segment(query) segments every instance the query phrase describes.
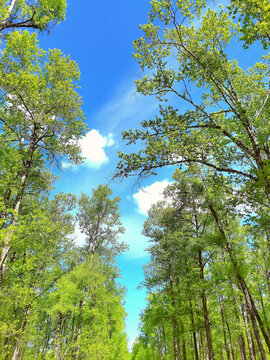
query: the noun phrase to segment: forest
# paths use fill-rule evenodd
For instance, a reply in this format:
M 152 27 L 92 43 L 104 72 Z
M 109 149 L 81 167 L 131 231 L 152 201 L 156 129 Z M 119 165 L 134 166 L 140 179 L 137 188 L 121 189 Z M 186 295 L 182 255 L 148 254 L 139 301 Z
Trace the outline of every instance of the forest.
M 53 169 L 61 169 L 62 160 L 70 164 L 81 164 L 83 160 L 79 143 L 88 130 L 79 91 L 79 68 L 75 61 L 58 49 L 45 51 L 39 45 L 39 34 L 49 34 L 57 24 L 66 18 L 66 0 L 1 0 L 0 5 L 1 50 L 0 55 L 0 301 L 0 360 L 62 360 L 66 359 L 123 360 L 270 360 L 270 150 L 269 146 L 270 128 L 270 4 L 268 0 L 232 0 L 216 2 L 209 0 L 152 0 L 146 23 L 140 26 L 142 36 L 133 42 L 134 58 L 142 71 L 135 83 L 138 94 L 155 97 L 159 103 L 159 111 L 153 119 L 138 120 L 137 129 L 124 130 L 122 137 L 126 150 L 118 152 L 119 161 L 111 180 L 125 183 L 125 179 L 132 178 L 139 187 L 146 178 L 157 176 L 160 170 L 168 167 L 174 171 L 170 185 L 165 189 L 163 199 L 152 206 L 141 232 L 149 239 L 147 251 L 150 260 L 144 267 L 144 280 L 139 286 L 147 291 L 146 307 L 140 314 L 139 334 L 130 350 L 125 327 L 125 289 L 118 281 L 120 274 L 117 257 L 129 248 L 121 236 L 125 230 L 122 224 L 119 204 L 120 199 L 105 182 L 88 193 L 75 194 L 53 191 L 57 176 Z M 75 243 L 74 233 L 76 225 L 85 236 L 83 247 Z

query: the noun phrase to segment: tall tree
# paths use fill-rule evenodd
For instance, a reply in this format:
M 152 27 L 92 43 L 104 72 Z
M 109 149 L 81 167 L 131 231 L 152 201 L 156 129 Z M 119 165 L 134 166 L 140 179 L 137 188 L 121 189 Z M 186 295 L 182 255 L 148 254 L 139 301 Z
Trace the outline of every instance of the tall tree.
M 137 91 L 145 95 L 156 95 L 160 100 L 167 99 L 178 106 L 171 105 L 160 108 L 160 115 L 152 120 L 142 122 L 141 130 L 124 131 L 123 138 L 129 143 L 135 143 L 142 140 L 146 146 L 136 154 L 128 154 L 120 153 L 120 161 L 115 176 L 122 177 L 133 173 L 139 176 L 153 174 L 158 167 L 174 164 L 180 165 L 194 163 L 201 164 L 233 177 L 238 184 L 245 182 L 255 184 L 245 195 L 263 201 L 261 193 L 269 199 L 270 186 L 268 175 L 268 165 L 270 157 L 269 146 L 269 126 L 267 121 L 269 110 L 269 55 L 264 51 L 258 51 L 257 62 L 251 67 L 247 69 L 241 67 L 230 47 L 235 40 L 240 39 L 243 45 L 259 40 L 263 41 L 266 48 L 269 44 L 268 34 L 269 24 L 265 21 L 269 15 L 269 4 L 264 1 L 253 1 L 249 2 L 233 1 L 228 8 L 221 7 L 216 11 L 207 6 L 205 1 L 158 1 L 152 1 L 152 8 L 148 17 L 148 23 L 141 27 L 145 35 L 134 42 L 135 58 L 147 75 L 136 81 Z M 261 24 L 256 19 L 256 8 L 260 8 Z M 247 39 L 251 27 L 256 32 Z
M 122 225 L 120 220 L 119 205 L 120 198 L 118 197 L 111 198 L 113 193 L 108 185 L 99 185 L 98 188 L 92 191 L 92 197 L 82 193 L 79 199 L 79 211 L 77 215 L 77 218 L 81 232 L 87 236 L 85 246 L 85 250 L 87 254 L 92 254 L 96 253 L 102 256 L 106 255 L 113 257 L 127 249 L 125 242 L 119 242 L 119 235 L 124 232 L 124 228 Z
M 3 206 L 1 217 L 3 221 L 2 227 L 9 227 L 2 249 L 0 265 L 0 278 L 2 279 L 9 254 L 13 228 L 20 210 L 23 198 L 27 189 L 43 190 L 50 187 L 50 179 L 44 175 L 45 168 L 49 163 L 58 162 L 62 158 L 67 158 L 72 162 L 76 163 L 80 161 L 79 148 L 77 141 L 85 132 L 86 128 L 83 122 L 83 116 L 80 97 L 76 90 L 79 71 L 76 64 L 58 50 L 51 50 L 47 53 L 39 48 L 35 34 L 30 34 L 26 31 L 22 33 L 16 32 L 8 35 L 5 49 L 2 55 L 0 66 L 1 79 L 0 83 L 2 104 L 0 111 L 1 136 L 9 141 L 5 148 L 10 157 L 13 149 L 16 157 L 16 165 L 14 169 L 11 163 L 4 162 L 1 174 L 3 187 L 1 187 Z

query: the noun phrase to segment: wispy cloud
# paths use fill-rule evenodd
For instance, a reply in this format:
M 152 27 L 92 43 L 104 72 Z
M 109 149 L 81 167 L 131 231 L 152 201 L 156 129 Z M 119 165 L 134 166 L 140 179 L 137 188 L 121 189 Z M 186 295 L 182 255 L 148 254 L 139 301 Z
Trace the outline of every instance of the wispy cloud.
M 125 233 L 121 236 L 121 240 L 124 240 L 129 246 L 129 251 L 123 255 L 133 258 L 140 258 L 148 256 L 148 254 L 145 250 L 148 246 L 148 239 L 144 236 L 143 236 L 141 232 L 143 228 L 143 219 L 135 216 L 125 217 L 122 218 L 122 223 L 125 228 Z
M 137 127 L 141 121 L 147 119 L 155 114 L 158 108 L 158 101 L 153 97 L 146 97 L 140 94 L 136 93 L 135 85 L 130 81 L 122 84 L 115 93 L 113 97 L 95 116 L 95 122 L 102 124 L 111 132 L 119 132 L 119 130 L 128 129 L 136 124 Z

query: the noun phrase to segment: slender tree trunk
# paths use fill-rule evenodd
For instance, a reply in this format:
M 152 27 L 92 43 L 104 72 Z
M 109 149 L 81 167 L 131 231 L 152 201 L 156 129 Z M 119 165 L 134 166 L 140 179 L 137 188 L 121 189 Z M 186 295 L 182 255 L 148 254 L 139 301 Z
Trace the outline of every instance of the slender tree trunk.
M 229 345 L 227 342 L 226 330 L 225 321 L 224 310 L 223 305 L 223 301 L 222 297 L 219 297 L 219 301 L 221 314 L 222 324 L 223 333 L 225 349 L 226 350 L 227 360 L 231 360 Z
M 68 344 L 65 349 L 64 353 L 62 355 L 61 360 L 64 360 L 68 354 L 70 350 L 72 347 L 73 342 L 76 340 L 76 336 L 74 336 L 75 328 L 75 314 L 72 318 L 71 323 L 71 331 L 69 333 L 69 337 L 67 343 Z M 72 354 L 73 357 L 72 358 L 75 356 Z
M 80 306 L 79 304 L 81 311 L 81 317 L 78 324 L 77 329 L 76 341 L 78 342 L 79 339 L 82 331 L 82 321 L 83 311 L 85 307 L 86 303 L 86 301 L 85 299 L 80 301 Z M 80 346 L 78 343 L 76 350 L 75 359 L 78 360 L 80 355 Z M 85 293 L 87 290 L 87 288 L 85 288 Z
M 48 352 L 48 347 L 51 335 L 50 326 L 50 318 L 49 316 L 46 322 L 46 331 L 45 340 L 43 344 L 42 343 L 41 360 L 45 360 L 47 352 Z
M 21 351 L 21 337 L 16 338 L 16 341 L 12 356 L 12 360 L 21 360 L 22 358 L 20 353 Z M 23 320 L 20 330 L 19 329 L 20 336 L 22 336 L 25 330 L 30 312 L 30 306 L 27 306 L 25 309 L 24 319 Z
M 228 331 L 229 338 L 231 351 L 232 359 L 234 360 L 236 359 L 235 355 L 234 346 L 232 339 L 232 336 L 230 327 L 227 318 L 226 320 L 226 324 Z
M 269 323 L 266 313 L 265 306 L 263 299 L 262 291 L 261 286 L 258 286 L 258 290 L 260 298 L 261 308 L 262 306 L 262 312 L 265 322 L 268 334 L 269 336 L 270 334 L 270 330 L 268 325 Z
M 256 318 L 256 316 L 258 320 L 258 318 L 256 315 L 256 311 L 254 314 L 255 306 L 251 296 L 245 283 L 242 279 L 242 278 L 238 277 L 240 284 L 240 286 L 242 290 L 245 297 L 247 308 L 252 325 L 255 336 L 261 356 L 263 360 L 267 360 L 266 354 L 264 348 L 261 338 L 259 330 L 257 325 Z M 269 337 L 267 337 L 262 323 L 260 319 L 261 330 L 263 329 L 262 333 L 263 333 L 265 340 Z M 270 343 L 268 344 L 270 350 Z M 268 338 L 268 343 L 269 341 L 269 339 Z
M 10 182 L 7 186 L 7 189 L 4 196 L 3 195 L 4 209 L 1 213 L 0 218 L 3 221 L 0 227 L 0 230 L 4 228 L 6 226 L 6 222 L 8 213 L 7 210 L 9 208 L 9 204 L 10 198 L 12 193 L 10 188 L 11 186 Z
M 258 322 L 268 348 L 270 352 L 270 340 L 255 305 L 246 283 L 239 270 L 237 262 L 234 257 L 233 251 L 230 243 L 226 236 L 226 235 L 219 218 L 215 210 L 212 205 L 209 205 L 209 208 L 215 220 L 219 230 L 222 236 L 226 242 L 226 249 L 228 253 L 234 269 L 236 277 L 238 281 L 239 286 L 244 295 L 245 300 L 253 328 L 255 336 L 261 356 L 263 360 L 267 360 L 266 355 L 257 324 L 256 318 Z
M 55 358 L 56 360 L 60 360 L 62 358 L 60 357 L 61 351 L 61 342 L 62 324 L 63 316 L 61 312 L 59 312 L 58 320 L 57 325 L 56 341 L 55 350 Z
M 17 220 L 17 216 L 19 213 L 21 205 L 22 200 L 24 195 L 26 184 L 27 179 L 32 165 L 32 158 L 34 150 L 34 149 L 33 145 L 31 151 L 30 155 L 30 159 L 26 162 L 25 168 L 21 176 L 20 184 L 21 183 L 18 193 L 16 197 L 15 202 L 13 207 L 14 213 L 12 216 L 9 228 L 9 232 L 7 234 L 5 241 L 3 245 L 2 252 L 0 260 L 0 287 L 1 287 L 8 260 L 8 256 L 11 249 L 11 244 L 10 244 L 13 234 L 15 225 L 16 225 Z
M 206 335 L 207 345 L 209 360 L 213 360 L 215 359 L 214 354 L 210 327 L 210 323 L 208 310 L 207 303 L 207 298 L 205 290 L 203 290 L 202 295 L 201 293 L 203 312 L 204 322 Z M 204 279 L 204 265 L 202 257 L 202 251 L 200 250 L 199 249 L 198 256 L 200 271 L 200 277 L 203 282 Z
M 202 330 L 200 330 L 200 348 L 199 346 L 200 352 L 200 359 L 205 360 L 206 356 L 205 357 L 206 350 L 205 352 L 205 347 L 204 343 L 203 338 Z
M 205 358 L 206 360 L 210 360 L 208 346 L 207 348 L 208 343 L 207 345 L 207 340 L 206 331 L 204 332 L 205 342 L 204 340 L 205 348 Z
M 159 358 L 160 359 L 162 359 L 163 352 L 162 351 L 162 346 L 161 335 L 159 331 L 159 327 L 155 330 L 156 338 L 156 346 L 158 350 Z
M 182 358 L 183 360 L 187 360 L 186 346 L 185 339 L 183 339 L 182 346 L 182 355 L 183 353 Z
M 241 333 L 238 337 L 239 348 L 240 350 L 241 360 L 248 360 L 246 350 L 244 338 L 242 334 Z
M 194 348 L 195 360 L 199 360 L 198 348 L 195 329 L 194 317 L 192 303 L 190 299 L 189 300 L 190 307 L 191 313 L 192 330 L 194 344 Z
M 162 332 L 164 347 L 164 351 L 166 355 L 167 349 L 166 340 L 166 336 L 164 327 L 164 323 L 162 321 Z
M 171 305 L 172 303 L 173 313 L 171 319 L 173 335 L 173 340 L 174 356 L 175 360 L 180 360 L 180 353 L 181 353 L 180 349 L 179 332 L 178 321 L 175 315 L 176 306 L 174 288 L 174 281 L 171 269 L 171 264 L 169 264 L 168 269 L 169 285 L 170 289 Z
M 16 341 L 15 347 L 13 351 L 12 360 L 21 360 L 20 351 L 20 343 L 18 338 Z
M 270 294 L 270 265 L 269 267 L 270 261 L 270 236 L 268 231 L 266 229 L 266 238 L 267 240 L 266 247 L 265 262 L 265 266 L 264 275 L 268 291 Z
M 246 306 L 243 304 L 241 304 L 243 320 L 244 320 L 246 335 L 249 352 L 250 360 L 256 360 L 256 354 L 253 341 L 251 332 L 249 328 L 249 322 L 248 315 L 246 310 Z

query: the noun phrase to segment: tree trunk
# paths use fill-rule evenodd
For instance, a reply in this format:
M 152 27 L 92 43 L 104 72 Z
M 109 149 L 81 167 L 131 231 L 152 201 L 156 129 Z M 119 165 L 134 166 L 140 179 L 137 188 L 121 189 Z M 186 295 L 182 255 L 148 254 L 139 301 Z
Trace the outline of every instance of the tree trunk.
M 234 344 L 233 344 L 231 331 L 227 318 L 226 320 L 226 325 L 228 330 L 229 338 L 231 349 L 231 351 L 232 359 L 235 360 Z
M 187 360 L 186 345 L 185 341 L 183 338 L 182 349 L 182 355 L 183 353 L 182 358 L 183 360 Z
M 258 345 L 259 351 L 263 360 L 267 360 L 267 359 L 264 348 L 261 338 L 259 330 L 257 325 L 256 318 L 258 316 L 257 311 L 255 307 L 255 305 L 249 292 L 246 284 L 242 277 L 238 276 L 238 279 L 240 283 L 240 286 L 242 290 L 245 297 L 247 308 L 252 325 L 256 340 Z M 259 323 L 263 334 L 266 341 L 268 340 L 267 344 L 270 350 L 270 343 L 265 331 L 262 323 L 260 318 L 259 317 L 260 321 Z
M 225 349 L 226 350 L 227 360 L 229 360 L 231 359 L 229 345 L 227 342 L 226 330 L 225 321 L 224 310 L 223 306 L 223 302 L 222 297 L 219 297 L 219 301 L 221 314 L 222 324 L 223 333 Z
M 171 264 L 169 264 L 168 269 L 168 275 L 170 294 L 171 302 L 173 310 L 173 313 L 171 317 L 172 329 L 173 335 L 173 339 L 174 359 L 176 360 L 180 360 L 180 353 L 181 355 L 179 336 L 179 329 L 178 322 L 177 318 L 175 314 L 176 308 L 175 296 L 174 289 L 174 281 L 171 268 Z
M 2 32 L 2 31 L 6 26 L 8 22 L 8 20 L 14 8 L 17 1 L 18 0 L 11 0 L 11 2 L 7 10 L 7 12 L 5 18 L 1 21 L 0 26 L 0 32 Z
M 218 228 L 222 236 L 226 242 L 226 250 L 228 253 L 234 269 L 236 277 L 238 281 L 239 286 L 244 295 L 245 300 L 253 328 L 255 336 L 261 356 L 263 360 L 267 360 L 264 348 L 259 331 L 256 320 L 256 318 L 258 322 L 268 348 L 270 352 L 270 340 L 266 332 L 262 321 L 259 315 L 251 295 L 249 291 L 246 283 L 240 272 L 237 262 L 234 257 L 233 251 L 230 243 L 226 236 L 226 235 L 219 218 L 218 215 L 212 205 L 210 203 L 209 208 L 216 222 Z
M 199 360 L 198 347 L 197 342 L 195 329 L 194 318 L 192 303 L 190 299 L 189 300 L 190 307 L 191 313 L 192 330 L 193 335 L 194 347 L 195 360 Z
M 260 295 L 260 300 L 262 311 L 262 312 L 265 322 L 268 334 L 269 336 L 270 334 L 270 330 L 268 325 L 269 323 L 266 313 L 265 306 L 263 299 L 262 290 L 260 284 L 258 287 L 259 297 Z
M 34 147 L 33 147 L 30 154 L 30 158 L 26 163 L 25 168 L 21 176 L 20 187 L 13 206 L 14 214 L 13 212 L 9 228 L 10 229 L 6 237 L 2 250 L 2 252 L 0 260 L 0 287 L 1 287 L 8 260 L 8 256 L 11 249 L 11 244 L 10 244 L 13 234 L 15 225 L 17 221 L 17 216 L 19 213 L 26 185 L 26 183 L 32 163 L 32 158 L 34 150 Z
M 61 351 L 61 342 L 62 324 L 63 316 L 61 312 L 59 312 L 58 320 L 57 325 L 56 341 L 55 350 L 55 358 L 56 360 L 60 360 L 62 358 L 60 357 Z
M 246 349 L 245 344 L 244 338 L 242 334 L 241 333 L 238 337 L 239 348 L 240 350 L 241 360 L 248 360 L 247 357 Z
M 21 360 L 20 351 L 20 343 L 18 338 L 16 341 L 15 347 L 13 351 L 12 360 Z
M 49 316 L 46 322 L 46 331 L 45 340 L 42 345 L 41 358 L 41 360 L 45 360 L 48 350 L 48 348 L 51 336 L 50 323 L 50 316 Z
M 21 338 L 19 337 L 15 339 L 17 340 L 16 341 L 12 356 L 12 360 L 21 360 L 21 358 L 22 358 L 20 353 L 21 349 Z M 20 330 L 17 332 L 21 334 L 22 336 L 24 332 L 27 324 L 29 313 L 30 315 L 30 306 L 28 306 L 25 308 L 25 312 L 23 321 Z
M 164 327 L 164 323 L 162 321 L 161 329 L 162 327 L 162 332 L 164 347 L 164 351 L 166 355 L 167 349 L 166 340 L 166 336 Z
M 180 348 L 179 335 L 178 322 L 174 313 L 171 317 L 172 326 L 173 334 L 173 341 L 174 355 L 174 359 L 176 360 L 180 360 Z M 172 298 L 171 302 L 172 302 L 173 307 L 175 310 L 175 302 L 173 298 Z
M 253 341 L 251 332 L 249 328 L 249 322 L 248 315 L 246 310 L 246 306 L 243 304 L 241 304 L 243 320 L 244 320 L 246 335 L 249 352 L 250 360 L 256 360 L 256 354 Z
M 79 307 L 81 308 L 81 315 L 77 328 L 76 341 L 78 342 L 79 339 L 82 331 L 82 321 L 83 311 L 85 307 L 86 303 L 86 299 L 82 300 L 81 299 Z M 80 346 L 78 343 L 76 350 L 75 359 L 78 360 L 80 355 Z M 87 290 L 87 288 L 85 288 L 85 293 Z
M 203 334 L 201 329 L 199 333 L 200 335 L 200 348 L 199 346 L 200 352 L 200 359 L 205 360 L 206 357 L 205 352 L 206 354 L 205 347 L 203 339 Z
M 203 313 L 205 328 L 206 335 L 207 345 L 209 360 L 213 360 L 215 359 L 214 354 L 212 340 L 210 327 L 210 323 L 208 310 L 207 303 L 207 298 L 205 290 L 204 289 L 201 295 L 202 301 Z M 200 278 L 203 282 L 204 278 L 204 266 L 202 258 L 202 252 L 200 249 L 198 253 L 200 272 Z

